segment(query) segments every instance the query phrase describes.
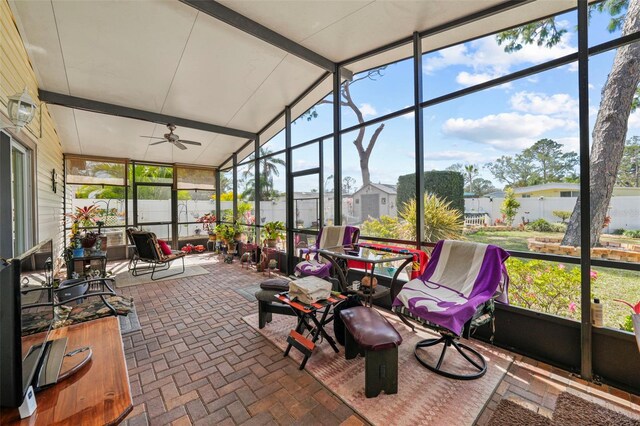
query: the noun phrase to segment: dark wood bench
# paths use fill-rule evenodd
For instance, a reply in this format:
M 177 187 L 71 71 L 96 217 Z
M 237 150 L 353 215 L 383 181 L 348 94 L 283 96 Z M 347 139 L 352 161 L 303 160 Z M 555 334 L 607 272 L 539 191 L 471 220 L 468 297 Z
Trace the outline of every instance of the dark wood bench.
M 398 387 L 398 347 L 402 342 L 402 338 L 392 325 L 375 309 L 359 306 L 340 311 L 340 315 L 345 327 L 345 359 L 354 359 L 358 354 L 365 355 L 365 394 L 367 398 L 378 396 L 383 389 L 386 394 L 396 394 Z
M 278 314 L 295 316 L 295 312 L 291 308 L 291 307 L 280 302 L 275 297 L 275 295 L 289 290 L 288 286 L 289 280 L 282 278 L 273 278 L 263 281 L 260 285 L 261 288 L 255 294 L 255 296 L 258 301 L 259 325 L 260 329 L 264 328 L 266 324 L 272 321 L 272 314 Z

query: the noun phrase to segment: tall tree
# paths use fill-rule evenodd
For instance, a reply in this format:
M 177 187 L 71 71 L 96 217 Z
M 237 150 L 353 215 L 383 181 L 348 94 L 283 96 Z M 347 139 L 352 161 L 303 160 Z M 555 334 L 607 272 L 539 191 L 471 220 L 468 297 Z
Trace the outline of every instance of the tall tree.
M 479 172 L 479 168 L 475 165 L 464 165 L 461 163 L 454 163 L 446 168 L 445 170 L 460 172 L 464 177 L 465 181 L 467 181 L 467 185 L 465 189 L 469 192 L 474 194 L 477 196 L 482 196 L 497 190 L 491 181 L 478 176 Z M 467 170 L 468 166 L 471 170 Z M 471 175 L 467 174 L 470 171 Z
M 464 166 L 465 178 L 467 186 L 467 189 L 470 193 L 472 190 L 473 182 L 477 175 L 478 175 L 479 171 L 477 166 L 472 164 L 468 164 Z
M 333 186 L 334 176 L 333 174 L 332 174 L 325 178 L 324 185 L 324 192 L 327 193 L 333 192 L 334 190 Z
M 473 180 L 470 193 L 471 192 L 477 196 L 483 196 L 490 193 L 498 190 L 493 184 L 490 180 L 478 177 Z
M 636 97 L 640 80 L 640 43 L 636 42 L 619 47 L 616 52 L 611 71 L 602 90 L 600 105 L 593 131 L 590 161 L 590 207 L 591 228 L 590 245 L 594 246 L 598 243 L 615 183 L 617 174 L 623 155 L 629 116 L 633 106 L 638 104 Z M 506 43 L 505 50 L 509 52 L 521 49 L 523 44 L 537 43 L 539 45 L 554 46 L 560 41 L 563 30 L 558 30 L 552 17 L 541 21 L 531 23 L 513 30 L 501 33 L 497 38 L 499 43 Z M 594 6 L 598 11 L 610 13 L 611 19 L 608 27 L 609 31 L 621 30 L 623 36 L 640 31 L 640 0 L 606 0 Z M 577 198 L 562 244 L 576 246 L 580 245 L 580 223 L 581 197 Z
M 270 156 L 272 153 L 269 148 L 260 147 L 259 152 L 259 156 L 260 158 L 258 162 L 260 169 L 262 175 L 268 178 L 272 176 L 279 176 L 280 172 L 277 167 L 280 166 L 285 167 L 285 161 L 280 158 L 276 156 Z M 253 174 L 254 162 L 252 161 L 247 164 L 248 168 L 244 171 L 243 176 L 245 178 Z
M 572 175 L 576 167 L 579 163 L 579 157 L 577 153 L 573 152 L 562 153 L 562 145 L 555 141 L 546 138 L 538 141 L 532 146 L 523 151 L 524 158 L 531 158 L 535 163 L 535 169 L 540 178 L 543 183 L 558 182 L 563 181 L 568 177 Z
M 485 166 L 499 181 L 505 183 L 510 187 L 520 187 L 529 186 L 538 183 L 539 177 L 535 171 L 531 166 L 532 159 L 523 154 L 518 154 L 513 157 L 509 156 L 503 156 L 497 159 L 495 162 L 489 163 Z
M 627 187 L 640 187 L 640 136 L 635 136 L 629 139 L 628 139 L 624 150 L 617 176 L 616 185 Z
M 575 175 L 575 169 L 579 161 L 579 156 L 574 152 L 562 153 L 562 145 L 550 139 L 542 139 L 513 157 L 503 156 L 497 159 L 494 163 L 490 163 L 486 166 L 497 179 L 512 187 L 520 187 L 546 183 L 572 181 Z
M 342 189 L 345 194 L 351 194 L 353 189 L 356 182 L 356 181 L 353 177 L 349 176 L 346 176 L 343 178 Z
M 369 166 L 369 161 L 374 147 L 386 124 L 382 123 L 376 127 L 366 143 L 365 144 L 366 128 L 362 127 L 358 130 L 355 138 L 352 142 L 356 148 L 359 157 L 359 161 L 362 177 L 363 186 L 367 185 L 371 182 Z M 341 96 L 340 103 L 342 107 L 347 107 L 354 113 L 359 124 L 365 123 L 364 115 L 353 99 L 351 92 L 351 87 L 358 82 L 366 79 L 373 80 L 383 76 L 382 72 L 387 66 L 363 72 L 355 76 L 353 80 L 344 82 L 341 87 Z M 317 113 L 313 108 L 307 113 L 307 117 L 316 117 Z M 334 103 L 331 101 L 327 100 L 323 100 L 319 103 Z

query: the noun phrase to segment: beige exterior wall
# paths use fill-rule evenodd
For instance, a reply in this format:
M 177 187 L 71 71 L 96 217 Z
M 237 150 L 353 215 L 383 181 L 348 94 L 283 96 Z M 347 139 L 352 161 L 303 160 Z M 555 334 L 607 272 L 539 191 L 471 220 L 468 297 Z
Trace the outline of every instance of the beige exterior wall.
M 527 195 L 532 198 L 541 197 L 539 196 L 548 197 L 560 197 L 560 193 L 563 191 L 570 191 L 569 189 L 547 189 L 543 190 L 537 190 L 525 192 L 526 193 L 515 194 L 516 198 L 523 198 L 523 195 Z M 613 196 L 640 196 L 640 188 L 620 187 L 614 187 Z M 572 191 L 579 191 L 579 189 L 573 189 Z
M 38 99 L 38 82 L 15 22 L 7 0 L 0 0 L 0 112 L 3 122 L 9 122 L 6 114 L 8 97 L 21 92 L 26 86 L 29 93 L 39 106 L 31 123 L 19 133 L 8 131 L 15 140 L 30 148 L 33 152 L 35 208 L 35 243 L 51 237 L 54 243 L 54 254 L 60 254 L 63 247 L 63 188 L 62 184 L 63 168 L 63 153 L 61 143 L 53 120 L 49 113 L 46 105 L 40 103 Z M 58 193 L 53 193 L 51 175 L 54 167 L 58 176 Z
M 531 198 L 543 196 L 546 197 L 560 197 L 560 193 L 561 191 L 557 189 L 548 189 L 546 190 L 540 190 L 523 193 L 519 194 L 515 194 L 516 198 L 522 198 L 524 194 L 525 195 L 532 197 Z

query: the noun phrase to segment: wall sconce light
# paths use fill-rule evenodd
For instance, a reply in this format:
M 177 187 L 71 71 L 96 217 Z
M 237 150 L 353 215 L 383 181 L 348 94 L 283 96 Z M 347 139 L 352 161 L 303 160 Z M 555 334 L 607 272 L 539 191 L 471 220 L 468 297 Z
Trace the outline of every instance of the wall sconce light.
M 57 182 L 58 176 L 56 170 L 54 169 L 56 168 L 52 169 L 51 177 L 52 181 L 52 189 L 53 193 L 56 193 L 57 191 Z
M 8 98 L 7 113 L 16 130 L 19 131 L 25 126 L 31 122 L 35 115 L 36 108 L 36 104 L 29 94 L 26 87 L 25 88 L 22 94 L 17 94 Z M 2 126 L 0 128 L 13 127 L 11 126 Z

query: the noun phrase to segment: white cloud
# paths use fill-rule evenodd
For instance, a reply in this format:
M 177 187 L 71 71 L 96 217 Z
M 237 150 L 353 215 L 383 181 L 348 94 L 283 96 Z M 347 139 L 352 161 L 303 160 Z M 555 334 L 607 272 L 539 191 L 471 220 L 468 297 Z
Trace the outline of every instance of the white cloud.
M 457 162 L 462 163 L 476 164 L 486 162 L 487 160 L 486 155 L 483 153 L 475 151 L 464 151 L 447 150 L 443 151 L 431 151 L 425 152 L 424 159 L 430 161 L 449 161 L 453 163 Z
M 534 65 L 573 53 L 578 49 L 572 45 L 573 33 L 567 32 L 558 44 L 550 48 L 533 44 L 524 46 L 521 50 L 511 53 L 506 53 L 503 46 L 499 46 L 494 36 L 489 36 L 461 45 L 457 45 L 440 51 L 436 54 L 425 58 L 422 71 L 428 75 L 451 66 L 465 66 L 471 68 L 473 72 L 459 73 L 455 81 L 462 85 L 478 84 L 484 78 L 495 78 L 512 72 L 514 68 Z
M 499 76 L 483 73 L 469 73 L 464 71 L 459 73 L 456 77 L 456 82 L 461 85 L 466 86 L 470 86 L 483 83 Z
M 553 138 L 553 140 L 563 145 L 562 150 L 565 152 L 579 152 L 579 137 L 575 136 L 576 137 Z
M 466 63 L 466 59 L 468 54 L 467 49 L 465 44 L 460 44 L 442 50 L 435 56 L 429 56 L 424 60 L 423 71 L 427 74 L 433 74 L 434 72 L 447 67 L 451 65 L 464 64 Z
M 502 150 L 514 152 L 530 146 L 541 136 L 554 129 L 576 129 L 578 124 L 574 121 L 551 117 L 546 115 L 522 114 L 513 112 L 507 113 L 493 114 L 477 119 L 450 118 L 443 125 L 442 130 L 445 135 L 459 138 L 492 146 Z
M 536 114 L 542 114 L 553 115 L 570 118 L 578 118 L 578 100 L 571 97 L 569 94 L 561 93 L 550 95 L 543 93 L 521 91 L 514 94 L 510 99 L 510 104 L 513 109 L 517 111 Z
M 377 113 L 376 109 L 370 104 L 368 103 L 363 103 L 361 104 L 360 104 L 359 108 L 363 116 L 364 117 L 371 116 L 375 116 Z

